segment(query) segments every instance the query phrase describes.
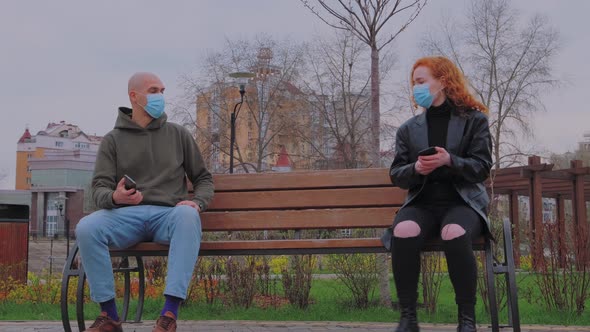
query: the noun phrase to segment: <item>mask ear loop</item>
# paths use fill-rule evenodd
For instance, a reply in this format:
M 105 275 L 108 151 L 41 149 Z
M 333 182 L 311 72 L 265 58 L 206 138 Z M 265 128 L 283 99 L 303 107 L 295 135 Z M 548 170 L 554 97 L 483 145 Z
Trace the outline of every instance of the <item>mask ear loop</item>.
M 444 76 L 440 76 L 442 77 L 438 80 L 441 82 L 441 89 L 437 92 L 444 91 L 446 83 L 445 85 L 445 82 L 446 80 Z
M 445 79 L 444 76 L 441 76 L 439 80 L 440 82 L 441 80 L 441 87 L 438 91 L 433 94 L 433 100 L 437 95 L 437 94 L 444 90 L 445 88 L 445 87 L 444 83 L 443 83 Z
M 145 108 L 147 105 L 147 103 L 144 107 L 144 105 L 141 105 L 136 99 L 136 104 L 140 106 L 145 112 Z M 136 91 L 133 91 L 137 94 L 135 95 L 140 94 L 142 94 Z M 146 102 L 147 100 L 147 95 L 146 97 Z

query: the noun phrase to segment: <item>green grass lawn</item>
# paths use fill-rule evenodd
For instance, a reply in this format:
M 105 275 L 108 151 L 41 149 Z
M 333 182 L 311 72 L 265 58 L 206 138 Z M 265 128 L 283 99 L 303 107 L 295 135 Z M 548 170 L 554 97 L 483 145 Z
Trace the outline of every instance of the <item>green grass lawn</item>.
M 320 321 L 395 322 L 399 317 L 397 311 L 377 306 L 373 306 L 364 310 L 352 308 L 350 304 L 350 299 L 344 296 L 350 293 L 338 280 L 315 280 L 312 289 L 313 304 L 306 310 L 297 309 L 287 305 L 277 309 L 271 308 L 264 309 L 257 307 L 248 309 L 227 307 L 219 303 L 209 305 L 201 303 L 186 305 L 181 309 L 180 318 L 184 320 L 271 320 L 276 321 L 287 320 Z M 590 325 L 590 314 L 587 310 L 582 316 L 578 317 L 558 312 L 551 312 L 537 304 L 529 304 L 521 295 L 519 302 L 522 324 L 569 325 L 579 325 L 586 326 Z M 0 320 L 60 320 L 60 305 L 34 304 L 20 304 L 5 302 L 0 304 Z M 436 315 L 429 315 L 421 310 L 418 317 L 421 322 L 442 323 L 456 323 L 456 307 L 454 303 L 454 295 L 449 281 L 446 277 L 442 286 Z M 164 300 L 146 300 L 143 319 L 148 320 L 156 319 L 159 313 Z M 477 311 L 478 323 L 489 323 L 489 314 L 485 313 L 483 304 L 478 299 Z M 98 306 L 93 303 L 85 305 L 85 318 L 90 319 L 95 318 L 99 311 Z M 519 286 L 532 283 L 532 276 L 520 276 Z M 70 304 L 70 318 L 75 319 L 75 307 Z M 585 306 L 590 309 L 590 300 Z M 135 307 L 132 302 L 131 313 Z M 505 311 L 502 317 L 506 317 Z

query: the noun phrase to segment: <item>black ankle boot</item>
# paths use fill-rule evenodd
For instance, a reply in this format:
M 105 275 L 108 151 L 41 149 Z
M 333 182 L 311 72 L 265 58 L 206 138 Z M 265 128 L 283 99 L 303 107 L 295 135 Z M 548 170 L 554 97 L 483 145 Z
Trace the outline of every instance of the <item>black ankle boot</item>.
M 457 328 L 457 332 L 477 332 L 476 326 L 475 315 L 475 306 L 471 304 L 459 304 L 458 307 L 458 320 L 459 324 Z
M 417 323 L 416 305 L 408 306 L 400 305 L 400 309 L 401 317 L 397 328 L 394 332 L 419 332 L 418 321 Z

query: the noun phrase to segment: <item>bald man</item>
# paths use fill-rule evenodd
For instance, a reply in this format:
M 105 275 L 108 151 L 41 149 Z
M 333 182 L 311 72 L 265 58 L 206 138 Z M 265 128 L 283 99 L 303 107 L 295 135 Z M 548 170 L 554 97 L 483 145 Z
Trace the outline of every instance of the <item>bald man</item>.
M 176 331 L 176 322 L 180 302 L 186 298 L 188 287 L 198 255 L 201 238 L 201 225 L 199 213 L 205 209 L 212 198 L 214 189 L 211 175 L 206 168 L 199 150 L 190 132 L 180 125 L 167 122 L 164 97 L 165 86 L 156 75 L 149 73 L 136 73 L 129 79 L 128 93 L 132 108 L 120 107 L 114 129 L 104 136 L 98 152 L 92 184 L 92 197 L 99 210 L 83 218 L 76 227 L 76 235 L 81 257 L 87 276 L 92 300 L 100 304 L 101 314 L 87 331 L 123 331 L 115 303 L 114 280 L 109 252 L 109 248 L 125 249 L 141 241 L 153 241 L 169 245 L 168 268 L 166 282 L 164 307 L 153 331 L 157 332 Z M 187 200 L 187 177 L 193 184 L 195 195 L 193 200 Z M 135 181 L 136 188 L 125 187 L 125 175 Z

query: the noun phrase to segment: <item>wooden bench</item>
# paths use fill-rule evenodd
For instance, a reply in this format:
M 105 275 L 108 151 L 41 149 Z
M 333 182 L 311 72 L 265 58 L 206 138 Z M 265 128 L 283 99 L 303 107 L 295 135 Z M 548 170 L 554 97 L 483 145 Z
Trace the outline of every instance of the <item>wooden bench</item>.
M 325 254 L 352 253 L 378 253 L 387 252 L 378 238 L 300 239 L 301 230 L 324 229 L 384 229 L 391 226 L 394 216 L 404 202 L 406 192 L 391 185 L 387 169 L 349 170 L 253 174 L 215 175 L 215 197 L 208 210 L 201 215 L 203 232 L 294 230 L 295 238 L 278 240 L 260 240 L 204 241 L 201 245 L 199 256 L 260 255 Z M 509 305 L 509 323 L 515 331 L 520 331 L 518 313 L 514 265 L 512 257 L 510 223 L 504 225 L 506 262 L 496 262 L 492 254 L 491 242 L 481 238 L 473 244 L 475 250 L 485 251 L 487 281 L 493 331 L 499 330 L 494 274 L 502 274 L 506 276 Z M 128 317 L 130 294 L 130 272 L 139 272 L 139 296 L 134 322 L 139 322 L 142 316 L 145 285 L 142 257 L 151 256 L 167 256 L 169 247 L 150 242 L 145 242 L 124 250 L 111 250 L 111 257 L 122 257 L 126 267 L 114 270 L 124 274 L 125 292 L 121 318 L 126 321 Z M 68 313 L 67 294 L 68 286 L 73 277 L 77 280 L 76 315 L 80 332 L 85 329 L 83 311 L 85 274 L 82 264 L 76 264 L 78 251 L 75 246 L 67 259 L 63 274 L 61 302 L 62 316 L 65 331 L 71 331 Z M 441 251 L 440 241 L 434 241 L 426 245 L 425 251 Z M 127 257 L 136 257 L 137 266 L 129 267 Z

